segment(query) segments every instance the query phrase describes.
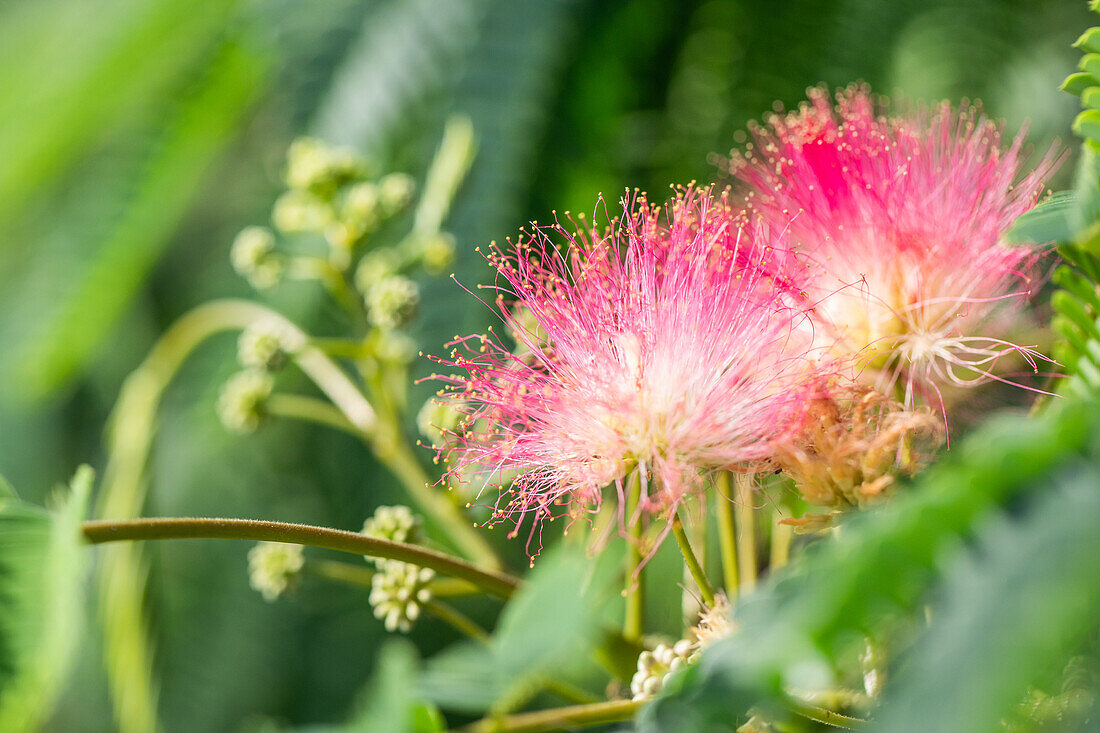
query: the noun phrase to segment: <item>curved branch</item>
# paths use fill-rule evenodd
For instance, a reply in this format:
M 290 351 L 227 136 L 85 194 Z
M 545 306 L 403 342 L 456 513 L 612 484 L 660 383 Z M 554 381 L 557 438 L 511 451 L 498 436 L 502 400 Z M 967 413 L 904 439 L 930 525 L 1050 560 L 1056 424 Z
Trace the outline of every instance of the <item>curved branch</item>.
M 521 581 L 513 576 L 498 572 L 483 570 L 461 559 L 419 546 L 387 541 L 352 532 L 315 526 L 259 520 L 212 518 L 145 518 L 119 521 L 101 520 L 85 522 L 82 527 L 85 538 L 92 544 L 130 540 L 217 538 L 280 542 L 313 546 L 355 554 L 396 560 L 430 568 L 442 574 L 470 582 L 487 592 L 507 599 L 520 587 Z

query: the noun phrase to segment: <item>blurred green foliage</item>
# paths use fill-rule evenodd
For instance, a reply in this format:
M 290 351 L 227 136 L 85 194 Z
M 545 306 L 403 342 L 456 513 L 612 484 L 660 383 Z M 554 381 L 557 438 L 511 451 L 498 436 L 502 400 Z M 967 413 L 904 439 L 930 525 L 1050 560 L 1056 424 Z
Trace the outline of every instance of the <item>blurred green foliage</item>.
M 920 100 L 971 97 L 1014 129 L 1030 119 L 1033 147 L 1041 154 L 1057 136 L 1068 140 L 1076 101 L 1056 88 L 1080 56 L 1069 45 L 1092 19 L 1080 0 L 786 0 L 780 4 L 740 0 L 448 0 L 315 0 L 307 4 L 283 0 L 8 0 L 0 6 L 0 347 L 0 471 L 34 501 L 86 459 L 101 466 L 104 422 L 123 380 L 171 321 L 205 299 L 248 292 L 227 264 L 229 242 L 240 227 L 261 221 L 278 192 L 285 146 L 303 132 L 358 147 L 385 166 L 422 174 L 449 114 L 467 113 L 479 139 L 479 155 L 447 225 L 459 241 L 457 277 L 472 284 L 484 273 L 474 246 L 508 236 L 529 218 L 547 218 L 552 210 L 591 210 L 600 192 L 613 200 L 628 185 L 660 192 L 671 183 L 715 178 L 717 158 L 743 139 L 745 125 L 779 103 L 797 105 L 807 86 L 867 80 L 878 91 Z M 269 606 L 247 587 L 243 545 L 212 542 L 151 546 L 149 601 L 158 653 L 162 721 L 166 730 L 261 731 L 270 723 L 332 723 L 349 719 L 384 638 L 361 593 L 311 580 L 291 601 Z M 400 500 L 398 488 L 354 439 L 317 428 L 279 423 L 246 440 L 227 435 L 213 415 L 216 389 L 235 368 L 231 336 L 204 346 L 168 393 L 150 469 L 149 513 L 254 516 L 356 529 L 375 506 Z M 112 727 L 99 647 L 91 635 L 49 730 L 109 731 Z M 425 288 L 419 345 L 430 351 L 454 333 L 480 327 L 488 313 L 452 283 Z M 276 305 L 321 336 L 338 332 L 339 318 L 302 286 L 271 295 Z M 450 632 L 429 621 L 411 635 L 425 657 L 454 640 Z M 651 588 L 674 585 L 677 563 L 654 560 Z M 461 610 L 484 622 L 496 612 L 490 602 L 468 601 Z M 394 672 L 415 666 L 398 648 L 386 652 Z M 1064 501 L 1085 501 L 1067 478 Z M 991 529 L 981 540 L 993 547 L 1004 541 Z M 1041 544 L 1047 524 L 1037 522 L 1032 540 Z M 1065 509 L 1034 507 L 1040 519 Z M 961 610 L 949 627 L 966 629 Z

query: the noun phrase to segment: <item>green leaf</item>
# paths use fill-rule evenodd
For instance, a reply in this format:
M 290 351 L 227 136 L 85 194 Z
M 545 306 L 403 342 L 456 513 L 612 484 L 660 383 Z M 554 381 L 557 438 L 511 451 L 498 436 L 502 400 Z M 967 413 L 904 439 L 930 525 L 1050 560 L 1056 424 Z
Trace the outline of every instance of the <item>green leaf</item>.
M 1072 129 L 1075 134 L 1081 137 L 1096 141 L 1100 141 L 1100 111 L 1093 110 L 1089 109 L 1082 112 L 1076 117 L 1072 124 Z
M 445 708 L 468 711 L 482 711 L 493 705 L 524 699 L 537 691 L 541 677 L 554 675 L 582 658 L 599 632 L 598 602 L 607 597 L 607 574 L 598 574 L 587 592 L 581 591 L 579 580 L 591 575 L 592 563 L 581 552 L 563 548 L 538 561 L 522 588 L 506 606 L 489 645 L 465 643 L 445 651 L 429 661 L 419 685 L 426 696 Z
M 943 554 L 974 534 L 982 517 L 992 509 L 1045 489 L 1085 453 L 1095 465 L 1100 426 L 1100 413 L 1095 402 L 1064 399 L 1038 419 L 1004 418 L 986 424 L 884 507 L 852 516 L 837 539 L 819 544 L 801 560 L 737 605 L 735 615 L 741 631 L 707 650 L 700 661 L 669 682 L 664 697 L 642 711 L 640 731 L 707 730 L 709 726 L 728 725 L 755 705 L 781 716 L 788 689 L 810 689 L 835 683 L 839 660 L 855 654 L 862 638 L 882 632 L 901 618 L 917 618 L 935 585 Z M 990 674 L 997 668 L 996 657 L 985 661 Z
M 18 495 L 13 486 L 2 476 L 0 476 L 0 509 L 8 502 L 18 500 Z
M 93 478 L 91 468 L 82 466 L 71 483 L 71 492 L 58 512 L 52 515 L 26 504 L 10 502 L 0 505 L 0 729 L 8 733 L 36 730 L 49 712 L 70 669 L 80 630 L 82 603 L 82 584 L 86 556 L 80 526 L 86 512 Z
M 1081 50 L 1086 53 L 1100 53 L 1100 28 L 1094 27 L 1087 30 L 1074 42 L 1073 46 Z
M 1017 218 L 1012 228 L 1006 236 L 1007 242 L 1023 244 L 1046 244 L 1070 241 L 1076 233 L 1073 221 L 1078 204 L 1075 194 L 1071 192 L 1061 192 L 1052 195 L 1029 211 Z
M 63 292 L 37 317 L 34 328 L 26 328 L 29 338 L 12 353 L 8 378 L 18 380 L 24 387 L 23 396 L 30 399 L 46 395 L 76 375 L 114 324 L 166 246 L 174 227 L 184 214 L 206 170 L 234 132 L 236 121 L 253 99 L 267 61 L 257 49 L 236 39 L 227 42 L 209 61 L 206 76 L 193 93 L 169 111 L 171 118 L 157 148 L 141 173 L 122 215 L 112 223 L 101 241 L 86 243 L 96 254 L 77 272 L 71 273 Z
M 415 697 L 415 682 L 418 665 L 416 650 L 409 642 L 401 639 L 391 639 L 380 651 L 376 664 L 376 670 L 367 688 L 363 703 L 357 707 L 357 711 L 347 724 L 331 729 L 333 733 L 437 733 L 444 730 L 444 722 L 437 709 Z
M 1088 89 L 1100 85 L 1100 81 L 1092 75 L 1084 72 L 1077 72 L 1067 77 L 1060 85 L 1060 89 L 1076 96 L 1081 96 Z
M 1095 77 L 1100 73 L 1100 53 L 1090 53 L 1083 56 L 1078 64 L 1080 70 Z
M 943 601 L 933 611 L 934 622 L 904 663 L 875 720 L 878 729 L 900 733 L 921 733 L 932 730 L 996 730 L 1022 701 L 1029 686 L 1045 683 L 1043 675 L 1049 668 L 1059 668 L 1100 630 L 1100 585 L 1096 581 L 1096 560 L 1100 555 L 1100 465 L 1081 463 L 1067 468 L 1036 502 L 1034 509 L 1012 521 L 1000 516 L 981 531 L 974 547 L 951 568 L 942 593 Z

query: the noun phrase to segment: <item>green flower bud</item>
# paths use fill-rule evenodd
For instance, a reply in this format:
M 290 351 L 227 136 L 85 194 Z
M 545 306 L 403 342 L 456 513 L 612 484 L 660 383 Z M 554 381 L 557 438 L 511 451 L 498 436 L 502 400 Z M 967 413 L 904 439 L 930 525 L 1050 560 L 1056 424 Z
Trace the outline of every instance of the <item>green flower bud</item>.
M 369 320 L 375 325 L 388 330 L 406 324 L 413 316 L 419 301 L 419 291 L 417 285 L 411 280 L 399 275 L 394 275 L 381 280 L 368 290 L 365 297 Z
M 341 218 L 350 225 L 356 226 L 363 231 L 368 231 L 374 228 L 380 220 L 380 190 L 376 184 L 368 182 L 360 182 L 349 187 L 341 210 Z
M 643 651 L 639 657 L 637 671 L 631 682 L 631 690 L 634 700 L 642 700 L 651 698 L 658 694 L 671 674 L 687 666 L 696 646 L 687 640 L 681 640 L 672 645 L 660 644 L 652 651 Z
M 334 218 L 332 206 L 308 191 L 293 190 L 285 193 L 276 200 L 271 217 L 276 228 L 283 233 L 321 232 Z
M 462 416 L 462 412 L 458 408 L 454 400 L 446 400 L 438 398 L 432 398 L 425 402 L 419 411 L 416 420 L 418 429 L 422 436 L 427 439 L 432 446 L 438 449 L 444 448 L 445 443 L 445 433 L 454 430 Z
M 261 289 L 269 288 L 277 284 L 282 274 L 283 266 L 282 258 L 274 252 L 275 240 L 273 233 L 267 227 L 251 226 L 242 230 L 236 237 L 231 247 L 230 256 L 231 264 L 236 272 L 247 279 L 254 288 Z
M 429 272 L 438 273 L 449 267 L 453 262 L 455 257 L 456 245 L 454 237 L 447 233 L 439 233 L 435 236 L 428 238 L 423 245 L 421 253 L 421 259 L 425 267 Z
M 433 579 L 435 574 L 433 570 L 393 560 L 386 560 L 372 579 L 372 589 L 368 598 L 376 617 L 384 620 L 386 630 L 408 632 L 420 615 L 423 605 L 431 599 L 431 592 L 427 585 Z
M 406 207 L 410 202 L 415 191 L 415 183 L 412 177 L 403 173 L 392 173 L 383 177 L 378 184 L 380 202 L 385 216 L 390 216 Z
M 373 515 L 365 521 L 361 534 L 373 538 L 396 542 L 415 544 L 420 540 L 421 521 L 419 517 L 413 514 L 409 507 L 401 505 L 378 507 Z M 380 570 L 384 570 L 387 560 L 382 558 L 369 558 Z
M 229 379 L 223 387 L 217 403 L 217 411 L 224 426 L 233 432 L 244 433 L 255 431 L 263 422 L 266 417 L 265 402 L 274 389 L 274 380 L 268 373 L 249 369 L 238 373 Z
M 238 340 L 238 359 L 242 366 L 252 369 L 271 372 L 280 370 L 286 363 L 290 355 L 301 347 L 293 332 L 282 323 L 273 319 L 262 319 L 251 324 L 243 330 Z
M 415 358 L 417 351 L 415 342 L 403 333 L 387 329 L 380 332 L 373 342 L 374 355 L 381 361 L 396 364 L 407 364 Z
M 397 275 L 399 270 L 401 257 L 394 249 L 384 248 L 372 251 L 363 256 L 359 263 L 354 276 L 354 282 L 357 289 L 364 295 L 385 279 Z
M 314 190 L 330 194 L 337 187 L 347 181 L 365 175 L 365 162 L 355 150 L 348 148 L 336 148 L 314 138 L 300 138 L 292 143 L 288 151 L 286 175 L 286 183 L 291 189 L 306 190 Z
M 249 579 L 251 587 L 261 593 L 266 601 L 272 602 L 297 583 L 304 564 L 303 546 L 299 545 L 274 542 L 260 542 L 248 552 Z

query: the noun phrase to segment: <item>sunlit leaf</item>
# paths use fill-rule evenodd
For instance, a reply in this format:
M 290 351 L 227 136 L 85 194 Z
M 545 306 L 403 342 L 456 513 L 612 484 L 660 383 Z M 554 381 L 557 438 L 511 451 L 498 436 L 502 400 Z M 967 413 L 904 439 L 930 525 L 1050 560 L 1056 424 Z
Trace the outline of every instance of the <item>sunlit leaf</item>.
M 83 579 L 86 555 L 79 526 L 86 513 L 92 482 L 92 469 L 83 466 L 73 480 L 70 494 L 58 512 L 51 514 L 25 504 L 10 501 L 0 504 L 0 730 L 13 733 L 36 730 L 51 708 L 70 669 L 80 630 Z

